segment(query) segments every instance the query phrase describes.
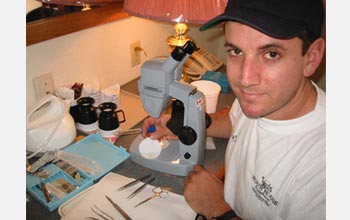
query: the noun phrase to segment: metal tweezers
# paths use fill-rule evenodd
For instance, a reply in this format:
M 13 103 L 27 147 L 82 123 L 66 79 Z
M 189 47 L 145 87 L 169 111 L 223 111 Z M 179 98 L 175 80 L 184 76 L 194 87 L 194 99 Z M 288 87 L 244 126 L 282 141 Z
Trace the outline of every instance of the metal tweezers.
M 126 220 L 132 220 L 130 216 L 118 205 L 117 206 L 117 202 L 116 204 L 112 199 L 105 195 L 106 198 L 113 206 L 123 217 Z
M 135 181 L 130 181 L 132 182 L 128 183 L 125 185 L 117 189 L 119 191 L 121 191 L 136 184 L 141 181 L 145 179 L 146 179 L 151 176 L 151 174 L 147 174 L 149 175 L 144 176 L 134 180 Z
M 115 220 L 114 218 L 105 212 L 100 209 L 95 205 L 91 207 L 90 206 L 91 211 L 97 215 L 101 218 L 105 220 Z M 87 217 L 84 219 L 88 219 L 97 220 L 97 218 L 91 217 Z
M 155 178 L 154 176 L 153 178 L 148 181 L 138 188 L 127 197 L 127 199 L 131 199 L 132 198 L 144 189 L 147 185 L 148 184 L 149 184 L 156 179 Z

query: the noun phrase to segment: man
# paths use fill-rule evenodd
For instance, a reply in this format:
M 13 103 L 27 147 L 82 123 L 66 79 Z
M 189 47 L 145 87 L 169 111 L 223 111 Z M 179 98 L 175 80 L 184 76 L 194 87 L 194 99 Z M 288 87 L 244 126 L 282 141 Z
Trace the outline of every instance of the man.
M 296 0 L 292 1 L 266 0 L 229 0 L 224 13 L 211 20 L 201 27 L 202 31 L 224 22 L 227 75 L 232 89 L 237 98 L 229 111 L 211 114 L 212 122 L 207 131 L 207 136 L 229 138 L 225 159 L 225 183 L 218 179 L 215 174 L 200 166 L 195 166 L 185 179 L 183 193 L 186 200 L 193 210 L 209 219 L 289 219 L 298 220 L 325 219 L 326 196 L 325 155 L 326 136 L 325 131 L 325 94 L 309 77 L 315 72 L 323 57 L 325 43 L 321 36 L 324 13 L 321 0 Z M 165 126 L 169 116 L 163 116 L 158 119 L 149 118 L 144 123 L 143 130 L 153 124 L 157 126 L 157 131 L 151 134 L 151 138 L 173 135 Z

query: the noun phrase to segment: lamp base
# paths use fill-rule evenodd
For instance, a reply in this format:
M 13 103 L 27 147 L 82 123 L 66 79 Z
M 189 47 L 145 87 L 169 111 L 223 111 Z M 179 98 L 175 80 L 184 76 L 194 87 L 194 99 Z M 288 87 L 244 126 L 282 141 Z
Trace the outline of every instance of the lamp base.
M 173 48 L 177 46 L 181 46 L 182 47 L 186 42 L 190 40 L 193 41 L 193 39 L 185 35 L 173 35 L 167 38 L 167 44 L 171 47 Z
M 173 48 L 176 46 L 181 46 L 185 45 L 186 42 L 190 40 L 193 41 L 193 39 L 187 36 L 186 33 L 188 30 L 188 26 L 184 23 L 179 23 L 175 24 L 174 28 L 176 32 L 176 34 L 169 37 L 168 36 L 167 43 L 168 45 Z

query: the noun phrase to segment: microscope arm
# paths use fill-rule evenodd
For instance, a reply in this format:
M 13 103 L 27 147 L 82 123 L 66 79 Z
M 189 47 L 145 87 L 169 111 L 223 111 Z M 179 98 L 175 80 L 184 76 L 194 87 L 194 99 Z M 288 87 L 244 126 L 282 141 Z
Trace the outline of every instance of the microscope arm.
M 178 136 L 180 141 L 184 144 L 189 145 L 193 144 L 196 141 L 197 135 L 194 129 L 188 126 L 183 126 L 184 121 L 184 117 L 185 111 L 183 103 L 179 100 L 174 100 L 172 104 L 172 106 L 171 117 L 167 123 L 167 126 L 172 132 L 173 133 Z M 208 128 L 211 124 L 211 118 L 209 114 L 205 112 L 205 127 Z

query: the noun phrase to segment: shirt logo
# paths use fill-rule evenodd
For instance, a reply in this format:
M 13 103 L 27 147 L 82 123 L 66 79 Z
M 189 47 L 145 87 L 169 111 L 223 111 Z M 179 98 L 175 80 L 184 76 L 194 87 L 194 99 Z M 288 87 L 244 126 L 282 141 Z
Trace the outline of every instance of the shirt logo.
M 266 180 L 264 176 L 263 175 L 262 179 L 260 183 L 257 178 L 254 175 L 252 178 L 255 185 L 255 186 L 252 187 L 252 189 L 256 196 L 259 200 L 266 204 L 266 206 L 270 206 L 272 204 L 276 206 L 277 206 L 279 202 L 272 196 L 272 187 L 270 183 Z
M 231 135 L 231 138 L 232 142 L 236 142 L 238 138 L 238 135 L 234 133 Z

